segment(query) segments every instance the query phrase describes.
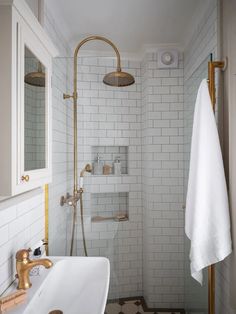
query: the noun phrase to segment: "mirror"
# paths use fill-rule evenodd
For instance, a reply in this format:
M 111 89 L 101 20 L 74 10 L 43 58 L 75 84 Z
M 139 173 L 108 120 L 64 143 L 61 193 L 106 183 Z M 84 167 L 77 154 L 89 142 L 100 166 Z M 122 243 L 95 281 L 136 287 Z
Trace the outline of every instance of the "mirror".
M 24 57 L 24 170 L 27 171 L 46 168 L 46 99 L 45 82 L 46 80 L 45 67 L 35 55 L 31 52 L 29 48 L 25 46 Z

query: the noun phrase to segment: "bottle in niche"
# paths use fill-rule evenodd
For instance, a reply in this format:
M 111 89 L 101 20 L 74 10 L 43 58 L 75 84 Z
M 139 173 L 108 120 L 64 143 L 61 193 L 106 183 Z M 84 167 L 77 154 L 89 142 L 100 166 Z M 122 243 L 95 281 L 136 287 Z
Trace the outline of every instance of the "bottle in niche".
M 121 167 L 120 156 L 117 156 L 114 162 L 114 175 L 121 175 Z
M 100 156 L 98 152 L 96 160 L 93 165 L 93 174 L 96 175 L 102 175 L 103 173 L 103 163 L 100 159 Z

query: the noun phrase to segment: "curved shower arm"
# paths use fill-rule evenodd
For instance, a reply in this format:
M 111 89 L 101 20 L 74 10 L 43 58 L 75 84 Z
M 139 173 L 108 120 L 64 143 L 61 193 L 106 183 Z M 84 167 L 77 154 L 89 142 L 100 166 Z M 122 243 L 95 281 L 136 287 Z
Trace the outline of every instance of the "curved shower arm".
M 77 78 L 78 74 L 77 69 L 78 59 L 77 61 L 79 49 L 86 43 L 93 40 L 97 40 L 102 41 L 110 45 L 114 50 L 116 54 L 117 60 L 117 68 L 116 72 L 121 72 L 122 74 L 121 68 L 120 54 L 116 46 L 110 40 L 106 38 L 101 36 L 94 35 L 86 38 L 79 43 L 75 49 L 74 54 L 73 63 L 74 67 L 73 90 L 73 94 L 71 95 L 67 94 L 63 94 L 63 98 L 66 99 L 72 98 L 73 100 L 73 105 L 74 127 L 74 179 L 74 196 L 76 196 L 78 192 L 78 188 L 77 167 L 78 163 L 77 162 L 77 101 L 78 97 L 77 86 Z M 133 78 L 131 83 L 135 83 Z M 123 73 L 123 74 L 128 75 L 128 73 Z M 126 86 L 130 85 L 130 81 L 129 83 Z M 126 85 L 121 85 L 121 86 L 125 86 Z M 104 81 L 106 84 L 108 83 Z
M 77 46 L 74 52 L 74 79 L 73 83 L 74 87 L 72 96 L 68 95 L 64 95 L 64 98 L 68 98 L 72 97 L 73 99 L 74 107 L 73 105 L 74 119 L 74 195 L 75 197 L 78 192 L 78 188 L 77 167 L 78 164 L 77 160 L 77 100 L 78 96 L 77 89 L 77 59 L 79 50 L 86 42 L 94 40 L 98 40 L 103 41 L 110 45 L 114 50 L 116 54 L 117 58 L 117 71 L 120 72 L 121 70 L 120 58 L 120 54 L 117 48 L 111 41 L 104 37 L 100 36 L 89 36 L 80 42 Z
M 94 36 L 90 36 L 81 41 L 77 46 L 74 52 L 74 59 L 77 59 L 79 49 L 83 46 L 86 42 L 94 40 L 98 40 L 103 41 L 110 45 L 114 50 L 116 54 L 117 60 L 117 71 L 121 71 L 120 53 L 119 52 L 117 48 L 114 44 L 113 42 L 112 42 L 108 39 L 104 37 L 100 36 L 92 35 Z

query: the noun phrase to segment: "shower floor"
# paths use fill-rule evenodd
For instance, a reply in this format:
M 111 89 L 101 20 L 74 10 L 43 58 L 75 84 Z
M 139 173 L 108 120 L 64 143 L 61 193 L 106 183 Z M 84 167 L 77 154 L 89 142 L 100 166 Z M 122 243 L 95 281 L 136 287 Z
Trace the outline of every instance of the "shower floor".
M 135 298 L 123 298 L 116 301 L 108 301 L 105 312 L 105 314 L 146 314 L 144 313 L 153 314 L 181 314 L 185 312 L 183 311 L 166 310 L 151 309 L 147 309 L 147 307 L 145 301 L 143 297 L 139 297 Z

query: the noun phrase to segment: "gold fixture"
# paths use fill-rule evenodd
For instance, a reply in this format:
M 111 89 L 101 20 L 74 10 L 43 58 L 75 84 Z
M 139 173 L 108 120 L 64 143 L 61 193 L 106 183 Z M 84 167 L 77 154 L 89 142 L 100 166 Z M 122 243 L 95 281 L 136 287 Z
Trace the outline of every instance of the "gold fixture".
M 64 93 L 63 95 L 63 99 L 67 99 L 72 98 L 74 97 L 71 95 L 69 95 Z
M 224 70 L 226 70 L 225 69 L 227 65 L 227 59 L 224 61 L 214 61 L 208 62 L 208 80 L 209 92 L 212 104 L 213 111 L 215 114 L 215 105 L 216 101 L 215 90 L 215 69 L 218 68 Z M 211 264 L 208 268 L 208 313 L 211 314 L 215 314 L 215 266 Z
M 77 203 L 80 199 L 81 220 L 83 239 L 85 255 L 87 256 L 86 244 L 84 235 L 83 214 L 83 203 L 82 199 L 83 189 L 79 190 L 78 185 L 78 162 L 77 155 L 78 157 L 77 132 L 77 99 L 78 101 L 77 85 L 78 81 L 77 76 L 78 76 L 77 69 L 77 60 L 79 49 L 86 43 L 90 41 L 97 40 L 102 41 L 110 45 L 115 51 L 117 60 L 116 71 L 109 73 L 104 77 L 103 82 L 108 85 L 118 87 L 123 87 L 131 85 L 136 82 L 135 81 L 134 77 L 130 74 L 122 71 L 121 67 L 120 54 L 116 46 L 108 39 L 104 37 L 100 36 L 89 36 L 80 42 L 77 46 L 74 52 L 73 63 L 73 95 L 63 94 L 63 98 L 66 99 L 73 98 L 73 133 L 74 139 L 73 156 L 74 164 L 73 175 L 74 179 L 73 186 L 73 195 L 67 194 L 67 197 L 62 196 L 60 202 L 61 206 L 66 203 L 73 206 L 74 211 L 73 215 L 72 230 L 72 235 L 70 255 L 72 255 L 74 238 L 73 240 L 77 213 Z
M 117 69 L 117 71 L 106 74 L 103 80 L 103 81 L 106 85 L 120 87 L 125 87 L 133 84 L 135 81 L 134 82 L 134 77 L 130 74 Z
M 44 187 L 45 197 L 44 195 L 45 199 L 45 235 L 44 242 L 46 255 L 48 256 L 49 252 L 49 248 L 48 241 L 49 237 L 48 236 L 48 219 L 49 203 L 49 189 L 48 184 L 45 184 Z
M 25 75 L 25 77 L 24 81 L 29 85 L 39 87 L 45 87 L 45 74 L 42 70 L 42 66 L 41 62 L 38 62 L 38 68 L 36 72 L 31 72 Z
M 213 111 L 215 111 L 216 96 L 215 95 L 215 69 L 218 68 L 224 70 L 225 70 L 226 65 L 227 63 L 227 59 L 224 61 L 214 61 L 208 62 L 208 81 L 210 97 L 212 102 Z
M 70 193 L 66 193 L 66 196 L 61 196 L 60 201 L 60 206 L 64 206 L 66 204 L 70 206 L 75 206 L 80 198 L 81 194 L 83 193 L 83 189 L 81 188 L 77 191 L 76 195 L 71 195 Z M 86 172 L 91 173 L 92 171 L 92 166 L 90 164 L 86 164 L 86 166 L 81 170 L 80 174 L 80 178 L 83 178 L 85 173 Z
M 64 94 L 63 97 L 64 99 L 73 98 L 73 102 L 74 126 L 74 197 L 78 193 L 78 189 L 77 166 L 77 98 L 78 100 L 77 87 L 77 58 L 79 50 L 84 44 L 90 41 L 95 40 L 103 41 L 110 45 L 114 50 L 116 54 L 117 59 L 117 63 L 116 72 L 109 73 L 104 77 L 103 82 L 108 85 L 120 87 L 123 86 L 127 86 L 132 84 L 136 81 L 133 76 L 125 72 L 122 72 L 121 67 L 120 54 L 117 48 L 111 41 L 104 37 L 100 36 L 90 36 L 81 41 L 77 46 L 74 52 L 74 66 L 73 93 L 72 95 Z
M 20 304 L 24 303 L 26 300 L 26 291 L 21 290 L 19 291 L 11 292 L 6 295 L 7 296 L 1 297 L 0 298 L 0 313 L 4 313 L 7 312 Z
M 66 193 L 66 196 L 61 196 L 60 201 L 60 206 L 64 206 L 66 204 L 69 206 L 76 206 L 77 203 L 80 197 L 80 193 L 81 192 L 77 191 L 76 195 L 71 195 L 70 193 Z
M 16 269 L 17 273 L 16 278 L 18 278 L 18 284 L 17 289 L 21 289 L 25 290 L 31 287 L 32 285 L 29 278 L 29 273 L 32 268 L 36 266 L 41 265 L 45 267 L 45 268 L 49 268 L 52 267 L 53 263 L 48 259 L 44 259 L 30 260 L 29 258 L 29 254 L 30 250 L 24 249 L 20 250 L 16 253 Z
M 29 175 L 22 175 L 21 180 L 27 182 L 28 182 L 30 178 Z

